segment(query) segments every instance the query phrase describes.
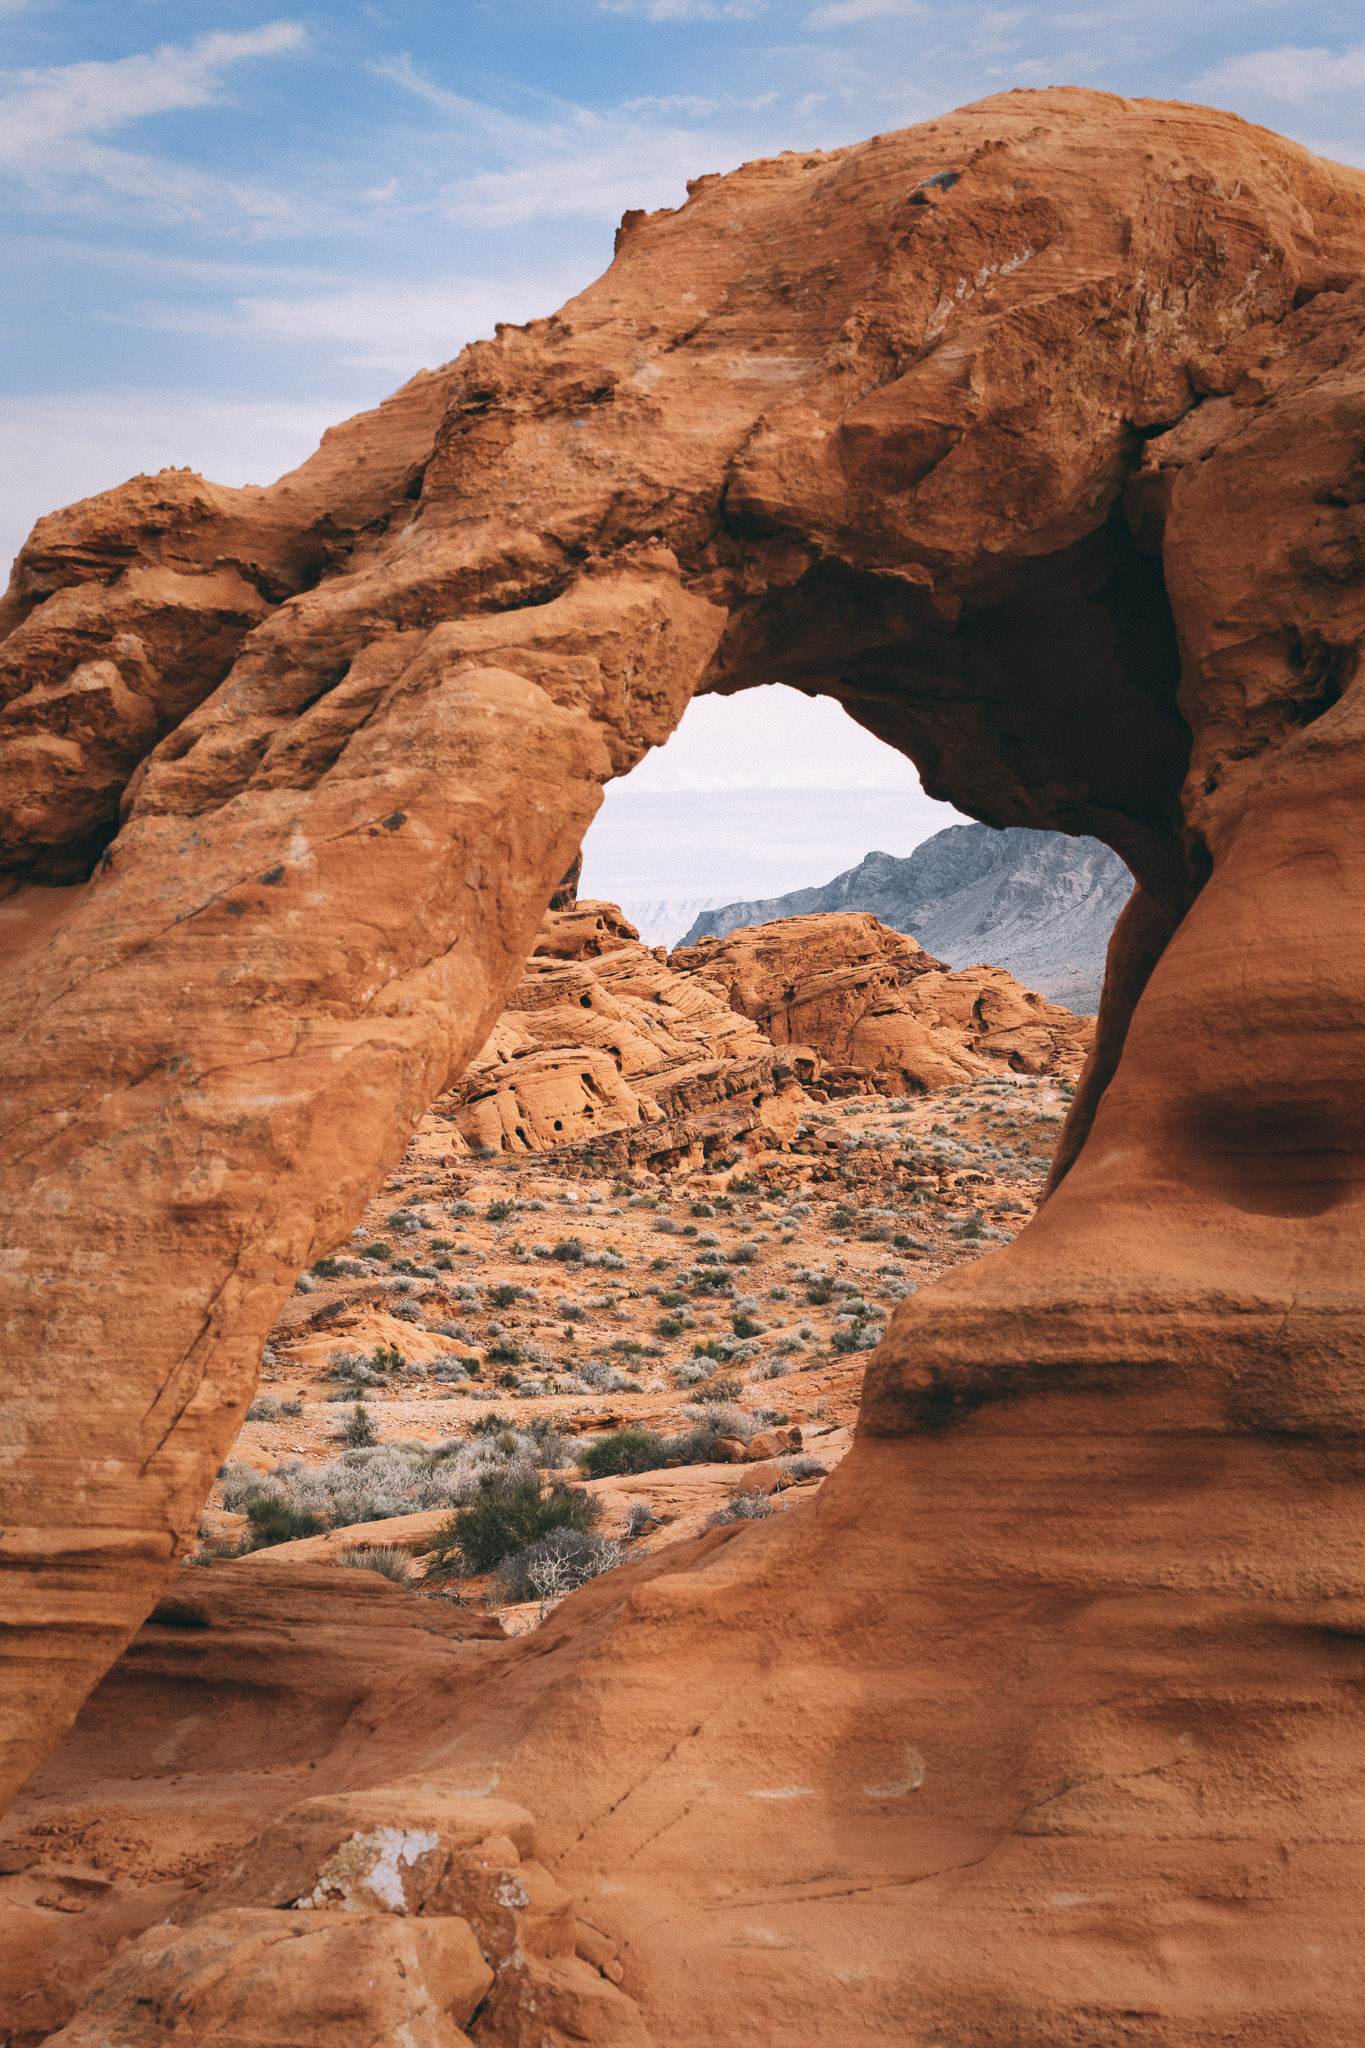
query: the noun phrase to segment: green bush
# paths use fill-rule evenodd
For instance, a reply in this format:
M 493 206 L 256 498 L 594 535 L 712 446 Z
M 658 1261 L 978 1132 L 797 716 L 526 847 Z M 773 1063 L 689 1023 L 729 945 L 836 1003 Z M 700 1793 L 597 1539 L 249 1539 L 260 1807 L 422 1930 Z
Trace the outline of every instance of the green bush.
M 499 1284 L 488 1289 L 488 1300 L 493 1306 L 502 1309 L 509 1308 L 515 1304 L 522 1290 L 513 1284 Z
M 469 1572 L 489 1572 L 519 1551 L 559 1527 L 591 1533 L 602 1512 L 597 1502 L 580 1489 L 557 1484 L 544 1491 L 537 1477 L 524 1473 L 490 1473 L 480 1480 L 478 1492 L 454 1512 L 434 1547 L 443 1553 L 458 1548 Z
M 494 1223 L 505 1221 L 515 1213 L 516 1203 L 512 1200 L 499 1198 L 492 1201 L 488 1204 L 485 1214 L 488 1221 Z
M 831 1279 L 827 1277 L 819 1280 L 807 1290 L 807 1300 L 811 1305 L 822 1306 L 828 1304 L 833 1298 L 833 1284 Z
M 586 1248 L 584 1241 L 580 1237 L 572 1236 L 558 1241 L 552 1249 L 551 1257 L 562 1262 L 582 1261 Z
M 513 1344 L 501 1341 L 490 1349 L 487 1355 L 487 1362 L 508 1366 L 514 1366 L 522 1364 L 522 1352 Z
M 354 1449 L 370 1447 L 379 1442 L 369 1412 L 362 1403 L 356 1402 L 351 1420 L 347 1424 L 343 1433 L 347 1446 Z
M 312 1512 L 296 1508 L 275 1495 L 259 1494 L 246 1501 L 245 1511 L 252 1525 L 246 1548 L 256 1550 L 326 1533 L 328 1524 Z
M 665 1338 L 674 1339 L 682 1335 L 685 1328 L 683 1321 L 675 1316 L 663 1316 L 656 1322 L 656 1329 L 659 1335 Z
M 584 1446 L 577 1455 L 577 1462 L 588 1477 L 593 1479 L 637 1473 L 659 1468 L 668 1454 L 663 1436 L 652 1430 L 626 1427 L 615 1431 Z
M 376 1240 L 364 1246 L 360 1256 L 385 1260 L 390 1259 L 393 1255 L 393 1247 L 383 1240 Z
M 761 1334 L 763 1326 L 745 1313 L 735 1313 L 731 1318 L 733 1334 L 741 1340 L 753 1339 Z

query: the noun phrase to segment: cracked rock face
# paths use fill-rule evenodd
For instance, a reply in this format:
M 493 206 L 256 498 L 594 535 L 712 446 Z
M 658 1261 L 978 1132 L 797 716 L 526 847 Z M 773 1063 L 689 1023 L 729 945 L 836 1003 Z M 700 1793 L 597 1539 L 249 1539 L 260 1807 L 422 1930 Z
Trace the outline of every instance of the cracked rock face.
M 1359 688 L 1365 178 L 1209 110 L 1065 91 L 1012 94 L 830 155 L 788 155 L 697 183 L 677 213 L 627 217 L 612 270 L 550 320 L 502 332 L 328 439 L 314 461 L 266 491 L 223 491 L 181 474 L 142 479 L 43 521 L 19 561 L 3 618 L 3 985 L 3 1332 L 22 1392 L 5 1444 L 6 1783 L 30 1769 L 156 1597 L 251 1395 L 262 1341 L 297 1270 L 342 1240 L 424 1110 L 488 1036 L 608 780 L 669 734 L 694 692 L 778 680 L 830 694 L 920 764 L 928 790 L 988 822 L 1088 832 L 1115 848 L 1139 882 L 1114 937 L 1094 1052 L 1040 1217 L 1009 1247 L 902 1307 L 869 1375 L 863 1440 L 807 1525 L 748 1533 L 724 1552 L 736 1612 L 760 1548 L 786 1560 L 723 1677 L 738 1688 L 785 1649 L 813 1572 L 868 1600 L 902 1567 L 925 1592 L 896 1610 L 897 1719 L 928 1724 L 915 1854 L 885 1884 L 970 1864 L 973 1908 L 916 1887 L 923 2009 L 1003 2044 L 1035 2025 L 1117 2042 L 1124 2012 L 1153 2013 L 1152 2042 L 1337 2040 L 1359 2003 L 1329 1962 L 1301 1969 L 1295 1912 L 1332 1922 L 1329 1834 L 1356 1805 L 1335 1679 L 1315 1666 L 1300 1722 L 1284 1706 L 1294 1630 L 1322 1648 L 1360 1591 L 1358 1559 L 1332 1520 L 1360 1510 L 1349 1446 L 1362 1430 L 1360 987 L 1365 982 Z M 664 1675 L 642 1609 L 597 1643 L 618 1699 L 637 1686 L 645 1732 L 565 1790 L 566 1809 L 644 1783 L 665 1827 L 667 1769 L 697 1696 L 688 1661 L 721 1609 L 688 1585 L 654 1601 L 676 1656 Z M 756 1774 L 793 1885 L 818 1835 L 859 1893 L 859 1803 L 821 1742 Z M 1266 1930 L 1240 1951 L 1208 1899 L 1284 1898 L 1274 1859 L 1297 1825 L 1310 1845 L 1296 1911 L 1270 1912 L 1293 1984 L 1272 2010 Z M 904 1925 L 881 1902 L 859 1997 L 905 2031 Z M 777 1965 L 709 1978 L 658 1934 L 654 1965 L 782 2011 Z M 1049 1544 L 1005 1505 L 1023 1440 L 1048 1478 Z M 588 1709 L 551 1686 L 528 1708 L 527 1758 Z M 984 1669 L 956 1631 L 998 1632 L 1026 1583 L 1036 1608 Z M 916 1557 L 854 1540 L 861 1515 L 897 1525 L 913 1493 Z M 881 1638 L 853 1631 L 837 1682 L 877 1690 Z M 1306 1788 L 1293 1812 L 1256 1803 L 1253 1740 L 1268 1778 Z M 1118 1957 L 1139 1920 L 1165 1976 Z M 702 1848 L 685 1828 L 670 1847 L 686 1891 Z M 993 1884 L 1013 1903 L 1016 1952 L 987 1907 Z M 1185 1734 L 1235 1763 L 1187 1770 Z M 579 1859 L 625 1854 L 623 1819 Z M 996 1943 L 968 1990 L 950 1958 L 980 1951 Z M 832 2010 L 813 1963 L 803 2011 Z M 1062 1932 L 1038 1962 L 1035 1912 Z M 776 1955 L 786 1932 L 741 1937 Z

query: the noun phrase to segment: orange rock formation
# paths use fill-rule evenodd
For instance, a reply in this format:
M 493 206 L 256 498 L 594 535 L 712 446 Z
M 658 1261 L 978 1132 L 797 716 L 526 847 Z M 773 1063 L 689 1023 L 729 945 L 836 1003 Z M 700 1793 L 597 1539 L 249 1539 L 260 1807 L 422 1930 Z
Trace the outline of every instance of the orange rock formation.
M 676 950 L 671 963 L 720 983 L 734 1009 L 752 1020 L 778 1045 L 809 1043 L 830 1063 L 835 1088 L 872 1084 L 887 1093 L 921 1092 L 960 1082 L 1004 1064 L 1031 1074 L 1078 1068 L 1093 1043 L 1093 1020 L 1082 1018 L 1021 987 L 1005 970 L 988 966 L 953 971 L 924 951 L 913 938 L 891 931 L 867 913 L 833 913 L 784 919 Z
M 696 183 L 678 212 L 627 216 L 611 272 L 553 317 L 466 350 L 267 491 L 219 491 L 182 475 L 142 480 L 45 520 L 19 561 L 7 606 L 4 840 L 19 884 L 3 903 L 4 1332 L 23 1385 L 5 1441 L 6 1783 L 31 1768 L 155 1600 L 251 1394 L 262 1340 L 298 1267 L 339 1241 L 426 1106 L 487 1038 L 607 780 L 668 734 L 693 693 L 779 679 L 829 693 L 921 765 L 929 791 L 986 820 L 1092 832 L 1123 854 L 1140 885 L 1115 935 L 1094 1053 L 1042 1213 L 1010 1246 L 903 1305 L 872 1369 L 860 1443 L 813 1505 L 570 1599 L 491 1688 L 410 1709 L 365 1767 L 372 1787 L 413 1764 L 453 1789 L 489 1785 L 537 1814 L 546 1864 L 627 1955 L 623 1984 L 657 2043 L 900 2039 L 1341 2045 L 1358 2038 L 1361 1429 L 1359 684 L 1365 178 L 1224 114 L 1060 90 L 1012 94 L 834 154 L 788 155 Z
M 819 1099 L 850 1092 L 920 1093 L 1003 1067 L 1034 1073 L 1078 1070 L 1093 1041 L 1093 1024 L 1020 987 L 1005 970 L 983 967 L 954 972 L 872 916 L 851 913 L 784 920 L 676 951 L 670 960 L 643 945 L 614 904 L 583 902 L 570 911 L 548 913 L 523 977 L 501 1018 L 451 1094 L 436 1104 L 430 1122 L 453 1127 L 440 1148 L 531 1152 L 625 1132 L 625 1154 L 662 1165 L 701 1161 L 713 1148 L 789 1141 L 817 1083 Z

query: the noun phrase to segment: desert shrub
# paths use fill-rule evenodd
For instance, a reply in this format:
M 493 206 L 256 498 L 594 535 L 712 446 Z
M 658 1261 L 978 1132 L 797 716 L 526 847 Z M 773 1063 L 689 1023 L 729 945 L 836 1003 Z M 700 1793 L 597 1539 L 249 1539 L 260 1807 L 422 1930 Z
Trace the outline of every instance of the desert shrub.
M 758 1366 L 750 1373 L 750 1381 L 756 1383 L 787 1376 L 792 1368 L 780 1359 L 775 1359 Z
M 662 1316 L 656 1323 L 657 1334 L 667 1339 L 675 1339 L 684 1333 L 685 1326 L 682 1320 L 675 1316 Z
M 826 1277 L 818 1280 L 807 1290 L 807 1300 L 809 1304 L 819 1306 L 827 1305 L 833 1298 L 834 1288 L 832 1279 Z
M 369 1412 L 362 1403 L 356 1402 L 352 1416 L 343 1432 L 346 1443 L 352 1449 L 374 1446 L 378 1441 Z
M 883 1332 L 880 1324 L 856 1324 L 836 1331 L 832 1339 L 832 1348 L 836 1353 L 843 1354 L 871 1350 L 880 1342 Z
M 477 1418 L 471 1425 L 471 1437 L 486 1435 L 497 1435 L 499 1431 L 515 1432 L 517 1426 L 515 1418 L 510 1415 L 504 1416 L 495 1411 L 491 1411 Z
M 674 1383 L 680 1388 L 694 1386 L 705 1381 L 707 1377 L 706 1367 L 702 1363 L 692 1360 L 676 1366 L 673 1370 Z
M 736 1492 L 730 1498 L 726 1506 L 718 1510 L 708 1517 L 708 1526 L 722 1526 L 739 1522 L 766 1518 L 775 1510 L 772 1498 L 751 1492 Z
M 575 1235 L 560 1240 L 554 1245 L 550 1256 L 556 1260 L 564 1263 L 581 1261 L 585 1258 L 586 1248 L 585 1241 Z
M 509 1600 L 540 1599 L 542 1613 L 552 1603 L 623 1561 L 622 1543 L 570 1528 L 558 1528 L 507 1559 L 499 1568 L 497 1577 L 502 1598 Z
M 315 1276 L 321 1278 L 333 1278 L 343 1274 L 348 1268 L 334 1256 L 327 1256 L 314 1261 L 311 1270 Z
M 577 1377 L 586 1388 L 595 1392 L 640 1391 L 635 1383 L 603 1360 L 591 1359 L 577 1369 Z
M 820 1458 L 807 1454 L 796 1454 L 782 1457 L 779 1462 L 783 1469 L 799 1480 L 817 1476 L 825 1476 L 827 1468 Z
M 506 1560 L 557 1529 L 571 1529 L 590 1535 L 601 1513 L 598 1503 L 580 1489 L 558 1484 L 545 1490 L 533 1472 L 487 1472 L 467 1501 L 455 1510 L 436 1548 L 444 1555 L 457 1548 L 467 1570 L 476 1573 L 494 1570 Z
M 488 1203 L 485 1213 L 486 1220 L 493 1223 L 505 1221 L 515 1213 L 516 1205 L 514 1200 L 499 1198 Z
M 698 1296 L 713 1295 L 727 1295 L 733 1291 L 733 1283 L 729 1275 L 722 1270 L 698 1270 L 692 1276 L 694 1293 Z
M 645 1533 L 648 1528 L 655 1525 L 658 1520 L 647 1501 L 637 1498 L 631 1502 L 621 1534 L 621 1541 L 626 1542 L 633 1542 Z
M 690 1214 L 695 1217 L 713 1217 L 717 1211 L 712 1203 L 706 1201 L 695 1201 L 690 1206 Z
M 487 1297 L 490 1304 L 498 1309 L 507 1309 L 514 1305 L 524 1290 L 514 1284 L 501 1284 L 490 1287 L 487 1291 Z
M 762 1333 L 764 1326 L 747 1313 L 739 1312 L 732 1315 L 732 1328 L 736 1337 L 742 1340 L 755 1338 Z
M 303 1410 L 303 1401 L 295 1399 L 289 1400 L 268 1396 L 262 1396 L 253 1401 L 247 1410 L 246 1419 L 253 1421 L 268 1421 L 301 1416 Z
M 360 1256 L 383 1260 L 391 1259 L 393 1255 L 393 1248 L 386 1241 L 376 1240 L 365 1245 L 361 1251 Z
M 343 1553 L 335 1562 L 342 1567 L 374 1571 L 406 1588 L 412 1584 L 411 1560 L 405 1551 L 395 1546 L 368 1546 Z
M 511 1367 L 522 1363 L 523 1354 L 516 1345 L 500 1340 L 486 1354 L 488 1362 L 502 1366 Z
M 252 1525 L 246 1548 L 256 1550 L 326 1533 L 327 1523 L 314 1513 L 293 1506 L 285 1499 L 271 1493 L 259 1493 L 245 1502 L 245 1511 Z
M 637 1473 L 658 1468 L 666 1457 L 664 1437 L 653 1430 L 625 1427 L 582 1446 L 576 1461 L 588 1477 L 593 1479 Z

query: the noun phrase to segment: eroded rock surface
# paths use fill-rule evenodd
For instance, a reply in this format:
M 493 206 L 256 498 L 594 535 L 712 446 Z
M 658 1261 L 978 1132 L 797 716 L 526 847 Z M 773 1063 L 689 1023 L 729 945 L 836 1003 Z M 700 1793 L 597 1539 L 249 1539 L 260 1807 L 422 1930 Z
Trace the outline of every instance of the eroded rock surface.
M 551 320 L 503 331 L 374 415 L 376 491 L 348 458 L 255 494 L 145 478 L 46 521 L 18 564 L 8 611 L 4 933 L 4 1343 L 25 1377 L 5 1456 L 6 1785 L 25 1774 L 153 1603 L 242 1417 L 266 1334 L 298 1269 L 344 1236 L 428 1105 L 488 1037 L 608 778 L 667 735 L 693 693 L 779 679 L 830 693 L 920 764 L 929 790 L 994 825 L 1064 826 L 1112 845 L 1139 882 L 1113 938 L 1095 1048 L 1040 1216 L 1009 1246 L 903 1305 L 873 1367 L 859 1446 L 803 1517 L 712 1535 L 653 1574 L 578 1594 L 449 1725 L 448 1766 L 485 1766 L 544 1820 L 546 1863 L 635 1945 L 625 1981 L 657 2041 L 836 2038 L 957 2033 L 984 2048 L 1029 2038 L 1344 2046 L 1358 2036 L 1359 1726 L 1361 1243 L 1360 458 L 1365 432 L 1365 178 L 1223 114 L 1064 90 L 1014 94 L 832 154 L 788 155 L 697 183 L 676 213 L 627 217 L 612 270 Z
M 585 902 L 570 912 L 549 912 L 523 977 L 493 1031 L 452 1092 L 434 1105 L 428 1123 L 449 1126 L 452 1150 L 519 1154 L 587 1144 L 591 1155 L 665 1170 L 790 1142 L 815 1101 L 871 1091 L 892 1095 L 927 1093 L 995 1072 L 1068 1073 L 1078 1070 L 1093 1042 L 1092 1024 L 1024 989 L 1002 970 L 983 966 L 955 973 L 870 915 L 796 917 L 665 954 L 642 945 L 615 905 Z
M 1074 1069 L 1086 1057 L 1093 1039 L 1092 1023 L 1021 987 L 1005 970 L 988 966 L 953 971 L 924 951 L 913 938 L 890 930 L 867 913 L 830 913 L 782 919 L 675 950 L 672 963 L 721 984 L 734 1010 L 751 1019 L 778 1045 L 809 1043 L 824 1057 L 836 1094 L 867 1084 L 887 1094 L 930 1092 L 1006 1068 L 1036 1074 Z

